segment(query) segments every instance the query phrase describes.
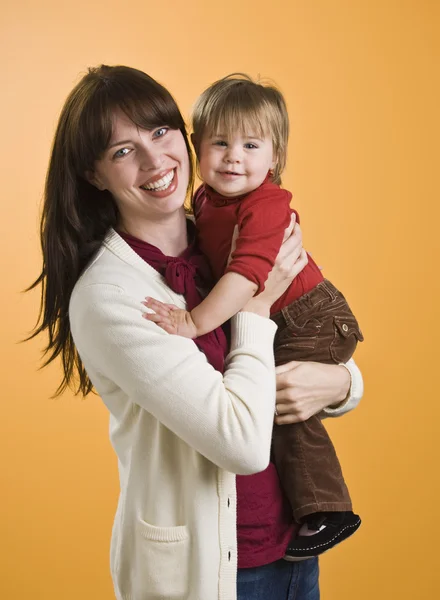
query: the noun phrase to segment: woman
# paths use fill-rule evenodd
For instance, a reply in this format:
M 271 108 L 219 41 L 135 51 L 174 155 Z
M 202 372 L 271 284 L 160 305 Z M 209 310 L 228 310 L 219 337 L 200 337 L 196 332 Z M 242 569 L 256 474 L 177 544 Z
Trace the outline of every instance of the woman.
M 42 320 L 35 333 L 49 331 L 48 362 L 61 354 L 65 374 L 58 393 L 79 377 L 78 391 L 85 395 L 95 388 L 110 411 L 112 443 L 118 456 L 121 490 L 112 536 L 111 567 L 117 600 L 173 598 L 199 600 L 260 598 L 312 600 L 319 598 L 317 561 L 290 563 L 280 560 L 293 530 L 270 458 L 271 433 L 275 403 L 274 374 L 272 345 L 275 327 L 268 317 L 270 307 L 305 264 L 298 226 L 284 244 L 264 291 L 232 320 L 229 353 L 224 363 L 226 340 L 221 329 L 193 341 L 164 333 L 154 322 L 141 318 L 142 311 L 155 310 L 160 320 L 160 305 L 151 299 L 141 306 L 145 296 L 182 307 L 194 305 L 201 300 L 200 289 L 208 285 L 204 262 L 193 242 L 193 228 L 185 213 L 184 202 L 194 176 L 183 118 L 169 92 L 145 74 L 126 67 L 101 67 L 90 70 L 71 93 L 60 116 L 48 172 L 42 224 L 43 270 L 35 285 L 43 285 Z M 338 415 L 357 404 L 363 382 L 354 364 L 343 366 L 294 363 L 283 367 L 277 378 L 277 423 L 306 418 L 309 411 Z M 265 492 L 256 509 L 271 516 L 262 535 L 248 502 L 263 485 Z M 255 568 L 237 568 L 237 555 L 255 553 Z

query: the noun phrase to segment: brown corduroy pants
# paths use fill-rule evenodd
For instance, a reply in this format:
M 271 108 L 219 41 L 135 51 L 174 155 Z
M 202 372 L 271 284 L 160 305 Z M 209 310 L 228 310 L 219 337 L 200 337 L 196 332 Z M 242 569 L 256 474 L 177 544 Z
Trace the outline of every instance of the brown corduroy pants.
M 333 444 L 317 414 L 306 421 L 288 425 L 275 425 L 273 437 L 273 456 L 283 488 L 292 506 L 294 518 L 299 522 L 307 515 L 318 512 L 343 511 L 352 510 L 351 500 Z M 352 355 L 358 342 L 364 339 L 356 319 L 343 295 L 329 281 L 324 280 L 311 291 L 278 312 L 271 317 L 278 326 L 275 342 L 275 361 L 277 366 L 292 361 L 314 361 L 329 364 L 345 363 Z

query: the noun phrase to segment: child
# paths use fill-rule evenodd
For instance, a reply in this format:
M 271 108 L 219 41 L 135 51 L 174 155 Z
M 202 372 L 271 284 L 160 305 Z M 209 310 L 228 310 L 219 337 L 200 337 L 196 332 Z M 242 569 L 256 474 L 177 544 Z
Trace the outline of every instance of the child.
M 279 186 L 286 159 L 289 124 L 285 102 L 279 90 L 253 82 L 247 75 L 233 74 L 214 83 L 199 98 L 194 108 L 192 140 L 196 151 L 201 177 L 204 183 L 195 194 L 194 209 L 200 248 L 209 261 L 217 283 L 203 302 L 190 312 L 170 308 L 169 317 L 161 326 L 170 333 L 195 338 L 217 328 L 241 309 L 252 296 L 261 292 L 282 243 L 284 232 L 291 220 L 290 193 Z M 360 518 L 353 513 L 350 499 L 333 445 L 318 415 L 304 422 L 274 427 L 273 455 L 282 484 L 293 509 L 293 516 L 302 526 L 297 537 L 289 544 L 285 559 L 297 560 L 320 554 L 351 535 L 360 526 Z M 293 360 L 343 364 L 352 356 L 358 341 L 364 340 L 358 324 L 342 294 L 324 277 L 310 255 L 307 265 L 272 308 L 272 318 L 278 326 L 275 342 L 275 359 L 277 366 Z M 228 265 L 232 237 L 236 224 L 239 230 L 235 249 Z

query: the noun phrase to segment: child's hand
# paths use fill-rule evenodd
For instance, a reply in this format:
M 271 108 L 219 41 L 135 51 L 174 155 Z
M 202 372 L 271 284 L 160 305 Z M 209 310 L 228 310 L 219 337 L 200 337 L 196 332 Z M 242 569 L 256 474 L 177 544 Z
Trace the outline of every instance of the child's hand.
M 197 330 L 189 311 L 177 308 L 174 304 L 166 304 L 152 298 L 146 298 L 142 304 L 150 309 L 154 310 L 154 313 L 144 313 L 143 317 L 155 323 L 170 334 L 178 335 L 192 339 L 197 338 Z

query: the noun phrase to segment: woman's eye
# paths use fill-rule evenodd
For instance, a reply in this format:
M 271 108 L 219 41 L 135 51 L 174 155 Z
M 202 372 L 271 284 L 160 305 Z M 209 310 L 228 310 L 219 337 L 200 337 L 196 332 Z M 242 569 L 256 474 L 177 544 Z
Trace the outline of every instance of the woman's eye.
M 115 152 L 114 157 L 115 158 L 121 158 L 129 153 L 131 151 L 127 148 L 122 148 Z
M 161 127 L 154 132 L 153 137 L 156 138 L 163 137 L 168 132 L 169 128 L 167 127 Z

